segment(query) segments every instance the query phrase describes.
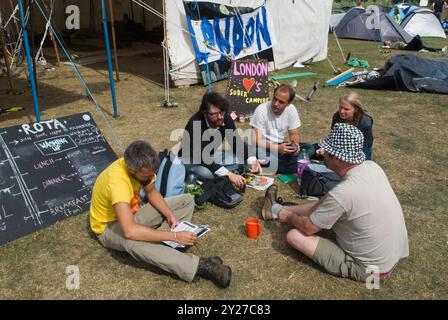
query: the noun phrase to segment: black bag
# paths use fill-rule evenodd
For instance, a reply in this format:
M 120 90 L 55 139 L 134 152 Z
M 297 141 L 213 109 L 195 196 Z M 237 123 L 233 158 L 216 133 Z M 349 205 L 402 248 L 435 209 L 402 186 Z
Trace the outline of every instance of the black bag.
M 201 187 L 203 191 L 203 194 L 195 199 L 196 205 L 201 205 L 208 201 L 218 206 L 223 208 L 230 209 L 235 207 L 242 202 L 243 198 L 242 194 L 232 185 L 228 177 L 226 176 L 224 177 L 218 177 L 213 180 L 207 181 L 202 184 Z
M 335 172 L 326 170 L 312 170 L 321 167 L 325 168 L 325 166 L 319 165 L 313 165 L 305 168 L 302 175 L 300 187 L 300 197 L 306 197 L 310 196 L 315 197 L 321 197 L 328 193 L 329 191 L 341 181 L 341 179 Z

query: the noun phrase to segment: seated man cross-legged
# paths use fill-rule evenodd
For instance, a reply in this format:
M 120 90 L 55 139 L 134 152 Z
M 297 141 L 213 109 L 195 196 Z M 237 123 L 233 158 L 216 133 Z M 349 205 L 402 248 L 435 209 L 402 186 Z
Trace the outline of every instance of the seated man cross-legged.
M 181 148 L 178 154 L 185 164 L 187 175 L 193 173 L 199 180 L 203 181 L 212 180 L 218 176 L 228 176 L 229 180 L 237 189 L 242 190 L 245 186 L 245 180 L 241 175 L 232 172 L 245 163 L 249 157 L 249 147 L 243 140 L 236 129 L 234 122 L 228 113 L 229 109 L 229 103 L 223 96 L 216 92 L 208 92 L 203 95 L 201 104 L 198 111 L 191 117 L 186 125 L 182 139 Z M 226 150 L 220 149 L 225 140 L 231 145 L 231 149 Z
M 323 155 L 326 165 L 341 177 L 342 181 L 319 200 L 302 205 L 286 206 L 277 203 L 277 185 L 271 186 L 266 192 L 262 216 L 266 220 L 277 220 L 292 226 L 286 237 L 287 242 L 293 247 L 319 265 L 330 274 L 363 282 L 367 281 L 372 271 L 375 277 L 384 278 L 390 275 L 400 259 L 409 256 L 408 237 L 403 213 L 399 202 L 383 170 L 373 161 L 365 160 L 365 155 L 362 150 L 364 138 L 362 132 L 354 126 L 343 123 L 336 123 L 327 139 L 320 140 L 318 152 Z M 335 241 L 315 235 L 322 229 L 333 230 L 336 236 Z
M 270 170 L 280 173 L 295 173 L 297 168 L 297 161 L 300 148 L 300 135 L 299 130 L 301 123 L 297 109 L 292 103 L 295 96 L 294 90 L 290 85 L 282 84 L 275 89 L 272 101 L 261 104 L 256 109 L 250 123 L 253 130 L 254 137 L 257 145 L 258 157 L 262 159 L 266 157 L 269 161 Z M 289 143 L 284 140 L 287 132 L 289 137 Z M 264 151 L 266 155 L 259 154 Z
M 186 194 L 164 199 L 153 185 L 157 178 L 156 173 L 160 163 L 158 154 L 151 145 L 143 141 L 135 141 L 128 146 L 123 157 L 115 161 L 98 176 L 93 189 L 90 211 L 90 226 L 100 243 L 107 248 L 128 253 L 135 259 L 157 267 L 175 275 L 188 282 L 201 277 L 213 280 L 219 287 L 228 287 L 231 281 L 232 273 L 231 268 L 225 265 L 220 257 L 202 258 L 190 254 L 184 253 L 163 244 L 162 241 L 173 241 L 185 245 L 193 245 L 197 240 L 197 236 L 190 232 L 184 231 L 176 232 L 172 231 L 180 221 L 191 221 L 194 209 L 194 198 L 190 195 Z M 141 188 L 144 188 L 149 203 L 139 208 Z

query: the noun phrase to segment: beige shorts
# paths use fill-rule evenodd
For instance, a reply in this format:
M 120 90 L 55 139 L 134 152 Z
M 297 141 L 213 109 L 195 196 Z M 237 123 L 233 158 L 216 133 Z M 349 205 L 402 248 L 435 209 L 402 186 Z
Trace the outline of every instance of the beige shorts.
M 349 255 L 333 241 L 322 237 L 320 239 L 313 257 L 314 262 L 323 268 L 327 272 L 336 276 L 350 279 L 361 282 L 365 282 L 369 275 L 366 271 L 366 267 Z

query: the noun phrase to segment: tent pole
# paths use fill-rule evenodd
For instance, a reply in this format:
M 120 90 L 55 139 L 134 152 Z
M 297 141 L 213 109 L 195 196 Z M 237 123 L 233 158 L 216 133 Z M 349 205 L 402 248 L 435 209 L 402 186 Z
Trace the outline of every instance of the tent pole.
M 90 21 L 89 22 L 89 26 L 90 32 L 94 32 L 93 24 L 94 14 L 92 10 L 92 0 L 90 0 L 89 5 L 89 17 Z
M 109 4 L 109 8 L 111 19 L 111 26 L 112 40 L 114 51 L 114 57 L 116 76 L 117 82 L 121 81 L 120 80 L 120 77 L 118 59 L 117 50 L 116 39 L 114 23 L 114 16 L 112 0 L 108 0 Z
M 4 33 L 4 31 L 2 23 L 2 13 L 0 9 L 0 42 L 2 45 L 3 51 L 3 55 L 5 59 L 5 61 L 7 72 L 8 81 L 12 92 L 15 92 L 14 86 L 12 81 L 10 65 L 10 61 L 7 49 L 7 45 Z
M 96 25 L 95 20 L 96 22 L 95 15 L 95 5 L 94 1 L 91 1 L 90 4 L 91 5 L 90 9 L 91 15 L 92 29 L 95 34 L 96 31 Z
M 144 30 L 146 31 L 146 20 L 145 11 L 146 11 L 144 7 L 142 7 L 142 18 Z M 141 1 L 145 3 L 145 1 L 143 0 Z
M 131 15 L 131 19 L 134 20 L 134 17 L 133 4 L 132 0 L 130 0 L 130 5 Z
M 16 29 L 17 33 L 17 37 L 19 37 L 20 33 L 20 29 L 16 20 L 17 19 L 13 19 Z M 15 6 L 13 4 L 12 0 L 9 0 L 9 1 L 11 8 L 12 12 L 14 12 Z
M 31 59 L 31 54 L 29 45 L 27 27 L 25 21 L 23 6 L 22 0 L 17 0 L 18 2 L 20 19 L 23 32 L 23 38 L 24 42 L 27 61 L 32 91 L 34 106 L 36 117 L 36 122 L 41 122 L 40 115 L 39 106 L 37 96 L 37 92 L 34 75 L 33 66 Z
M 116 99 L 115 92 L 115 83 L 113 75 L 112 61 L 110 47 L 108 32 L 107 21 L 107 13 L 106 9 L 105 0 L 101 0 L 102 11 L 103 21 L 103 29 L 105 40 L 108 64 L 110 83 L 112 99 L 114 111 L 114 116 L 115 118 L 119 117 Z
M 31 48 L 30 46 L 33 66 L 34 75 L 37 93 L 39 91 L 38 82 L 37 71 L 35 57 L 36 50 L 35 49 L 35 38 L 34 21 L 33 17 L 34 13 L 34 0 L 28 0 L 28 3 L 30 12 L 29 17 L 30 30 Z
M 56 57 L 56 66 L 60 67 L 60 58 L 59 51 L 55 38 L 53 34 L 53 31 L 50 29 L 49 31 L 51 40 L 53 44 Z
M 169 63 L 169 58 L 168 47 L 167 28 L 166 21 L 164 18 L 163 20 L 164 36 L 162 45 L 164 62 L 164 76 L 165 96 L 165 100 L 167 104 L 170 103 L 170 94 Z M 166 17 L 166 4 L 165 0 L 163 0 L 163 17 Z

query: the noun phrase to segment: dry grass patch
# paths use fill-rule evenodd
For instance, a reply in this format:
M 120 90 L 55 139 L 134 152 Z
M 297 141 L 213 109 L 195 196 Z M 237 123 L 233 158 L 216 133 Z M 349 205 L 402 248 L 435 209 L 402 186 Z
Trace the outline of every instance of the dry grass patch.
M 289 247 L 283 239 L 289 227 L 272 222 L 263 222 L 263 234 L 256 240 L 246 239 L 243 229 L 244 219 L 259 215 L 264 194 L 248 189 L 242 204 L 235 209 L 225 210 L 211 205 L 195 214 L 194 222 L 210 224 L 212 230 L 187 252 L 204 256 L 219 255 L 233 268 L 234 276 L 230 289 L 222 290 L 205 280 L 188 284 L 163 272 L 134 261 L 129 256 L 104 249 L 89 232 L 86 213 L 59 222 L 45 229 L 0 247 L 0 299 L 416 299 L 446 299 L 448 282 L 444 272 L 447 262 L 446 248 L 448 240 L 446 208 L 448 204 L 447 134 L 446 125 L 448 121 L 447 98 L 443 95 L 357 90 L 364 99 L 368 110 L 374 119 L 374 160 L 384 168 L 403 207 L 410 240 L 410 257 L 401 262 L 391 278 L 378 290 L 370 291 L 362 284 L 324 274 L 308 260 Z M 124 146 L 136 139 L 147 139 L 159 149 L 172 147 L 177 141 L 168 141 L 172 130 L 184 127 L 188 119 L 198 108 L 202 95 L 207 89 L 202 86 L 173 89 L 172 96 L 179 104 L 178 108 L 162 109 L 163 89 L 136 73 L 123 73 L 121 82 L 116 84 L 120 118 L 114 120 L 104 64 L 81 70 Z M 64 66 L 51 73 L 40 73 L 40 99 L 43 120 L 89 111 L 116 152 L 120 155 L 120 150 L 95 108 L 85 97 L 85 92 L 70 67 Z M 305 142 L 313 142 L 329 133 L 332 114 L 336 111 L 338 97 L 348 89 L 320 88 L 314 99 L 308 103 L 296 102 L 303 122 L 302 135 Z M 34 121 L 31 95 L 11 96 L 5 95 L 6 79 L 1 78 L 0 102 L 6 106 L 25 106 L 26 112 L 2 115 L 0 126 L 5 127 Z M 372 66 L 382 67 L 386 57 L 379 53 L 377 44 L 368 42 L 341 40 L 345 53 L 350 51 L 354 57 L 367 59 Z M 276 73 L 281 74 L 305 71 L 318 72 L 317 78 L 301 78 L 297 90 L 304 96 L 315 80 L 325 81 L 333 76 L 328 62 L 323 61 L 311 65 L 302 70 L 290 68 Z M 77 265 L 82 273 L 80 290 L 67 290 L 65 286 L 67 265 Z M 147 65 L 141 65 L 142 59 L 121 61 L 132 70 L 153 70 L 152 65 L 162 61 L 152 58 Z M 281 195 L 288 200 L 297 200 L 296 188 L 277 181 Z M 330 36 L 329 53 L 339 68 L 343 66 L 334 38 Z M 219 92 L 225 92 L 226 82 L 222 81 L 212 87 Z M 442 46 L 448 44 L 446 40 L 431 40 L 432 45 Z M 436 57 L 425 53 L 425 57 Z

